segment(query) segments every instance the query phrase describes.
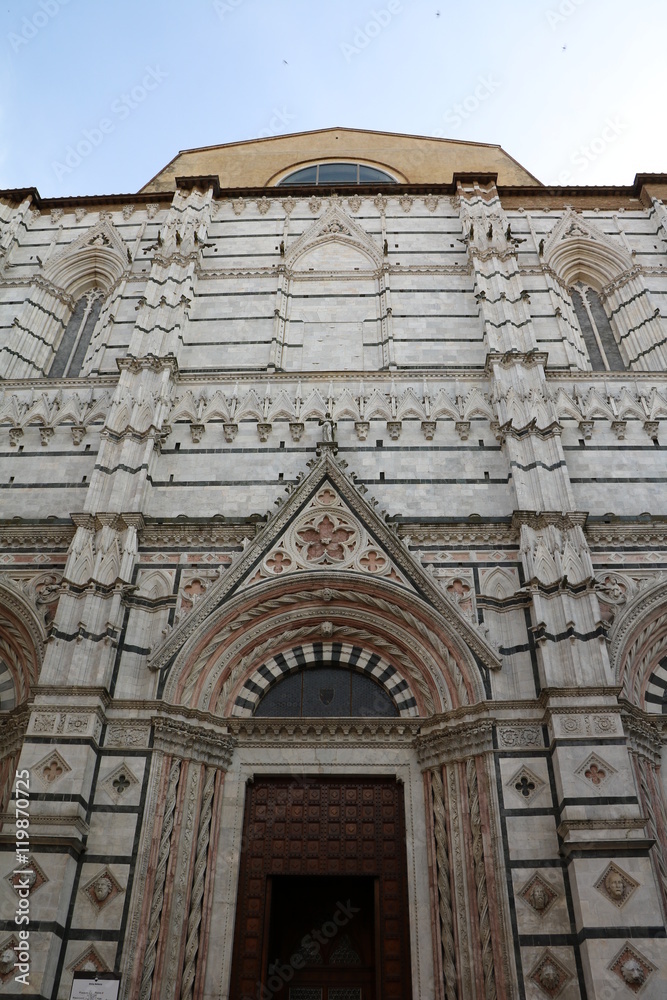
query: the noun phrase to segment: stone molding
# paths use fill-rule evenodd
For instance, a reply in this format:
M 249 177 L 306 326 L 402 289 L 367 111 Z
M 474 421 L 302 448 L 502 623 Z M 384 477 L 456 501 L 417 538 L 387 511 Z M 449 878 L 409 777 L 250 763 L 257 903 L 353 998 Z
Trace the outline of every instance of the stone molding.
M 193 725 L 183 720 L 177 720 L 154 715 L 152 722 L 154 733 L 154 749 L 181 759 L 193 761 L 227 770 L 230 766 L 236 742 L 232 736 L 220 734 L 208 729 Z
M 277 718 L 255 718 L 243 719 L 227 718 L 227 727 L 240 748 L 279 746 L 284 747 L 297 747 L 310 746 L 314 743 L 320 746 L 342 746 L 392 748 L 398 745 L 411 746 L 419 731 L 422 719 L 390 718 L 295 719 Z
M 493 751 L 493 733 L 496 723 L 495 719 L 482 719 L 458 725 L 449 725 L 445 717 L 440 716 L 436 724 L 439 728 L 424 732 L 420 732 L 414 740 L 420 765 L 425 769 L 448 764 L 454 761 L 466 760 Z
M 431 614 L 435 611 L 440 614 L 463 659 L 470 659 L 471 652 L 476 654 L 488 668 L 500 669 L 500 658 L 478 627 L 468 620 L 455 603 L 447 598 L 418 562 L 409 554 L 396 535 L 359 494 L 357 487 L 344 472 L 344 466 L 328 453 L 312 462 L 310 473 L 218 583 L 212 586 L 193 612 L 172 632 L 158 649 L 154 650 L 149 661 L 150 670 L 160 670 L 184 645 L 191 646 L 194 637 L 209 617 L 238 586 L 264 552 L 284 530 L 317 485 L 328 481 L 352 510 L 368 527 L 380 546 L 396 564 L 408 581 L 417 587 L 423 596 L 418 601 L 427 601 Z M 377 587 L 386 586 L 380 581 L 374 581 Z M 352 578 L 350 574 L 340 580 Z

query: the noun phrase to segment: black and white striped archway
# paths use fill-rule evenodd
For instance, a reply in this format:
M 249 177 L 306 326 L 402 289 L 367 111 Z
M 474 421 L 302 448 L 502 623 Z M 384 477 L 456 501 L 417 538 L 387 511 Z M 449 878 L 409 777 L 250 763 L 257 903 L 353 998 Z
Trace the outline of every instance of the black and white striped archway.
M 667 656 L 665 656 L 658 663 L 650 675 L 648 681 L 644 697 L 646 710 L 653 713 L 667 714 Z
M 353 670 L 368 676 L 381 685 L 394 702 L 401 717 L 416 717 L 418 713 L 416 700 L 408 683 L 392 664 L 378 654 L 351 643 L 325 641 L 300 644 L 277 654 L 258 666 L 244 684 L 236 699 L 231 713 L 233 717 L 249 717 L 253 715 L 260 701 L 273 685 L 288 676 L 312 666 L 330 665 Z
M 16 690 L 14 680 L 8 665 L 0 655 L 0 711 L 8 711 L 12 709 L 16 706 Z

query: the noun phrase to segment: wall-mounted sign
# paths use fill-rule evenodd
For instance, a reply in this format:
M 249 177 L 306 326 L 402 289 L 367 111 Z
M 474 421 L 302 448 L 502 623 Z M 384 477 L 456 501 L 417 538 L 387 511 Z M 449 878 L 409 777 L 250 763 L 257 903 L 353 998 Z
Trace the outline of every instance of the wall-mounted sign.
M 99 977 L 89 978 L 79 978 L 77 975 L 74 979 L 70 996 L 70 1000 L 117 1000 L 119 992 L 120 980 L 116 977 L 111 979 Z

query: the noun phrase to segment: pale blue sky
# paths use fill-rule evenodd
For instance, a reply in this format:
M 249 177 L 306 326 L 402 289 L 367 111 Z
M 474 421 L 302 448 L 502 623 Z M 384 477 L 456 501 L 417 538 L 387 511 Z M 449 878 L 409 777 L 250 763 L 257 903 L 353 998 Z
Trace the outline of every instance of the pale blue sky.
M 36 186 L 43 196 L 135 192 L 181 149 L 328 126 L 347 126 L 499 143 L 544 183 L 630 184 L 636 172 L 667 172 L 667 133 L 664 110 L 667 3 L 661 0 L 481 0 L 469 5 L 440 0 L 133 0 L 5 0 L 0 9 L 0 188 Z

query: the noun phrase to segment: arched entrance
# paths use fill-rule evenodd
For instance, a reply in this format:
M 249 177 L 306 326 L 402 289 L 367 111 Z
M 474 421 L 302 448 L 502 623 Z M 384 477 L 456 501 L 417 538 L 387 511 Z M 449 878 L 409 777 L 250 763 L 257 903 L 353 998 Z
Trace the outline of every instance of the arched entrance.
M 287 1000 L 410 1000 L 411 990 L 403 788 L 394 777 L 345 776 L 336 777 L 317 775 L 298 780 L 288 776 L 261 776 L 247 786 L 243 840 L 235 926 L 231 997 L 238 1000 L 274 997 Z

